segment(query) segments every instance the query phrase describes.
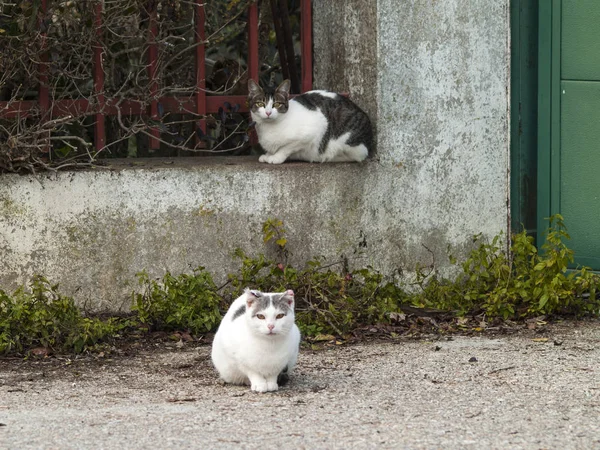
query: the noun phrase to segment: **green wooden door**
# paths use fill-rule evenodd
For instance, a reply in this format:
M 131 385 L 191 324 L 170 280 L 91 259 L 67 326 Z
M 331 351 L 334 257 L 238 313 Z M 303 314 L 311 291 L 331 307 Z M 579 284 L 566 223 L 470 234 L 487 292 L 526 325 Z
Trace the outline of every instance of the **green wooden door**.
M 539 107 L 538 162 L 538 229 L 543 230 L 548 226 L 544 219 L 557 212 L 563 215 L 572 239 L 569 245 L 575 252 L 576 262 L 600 270 L 600 0 L 551 0 L 540 3 Z

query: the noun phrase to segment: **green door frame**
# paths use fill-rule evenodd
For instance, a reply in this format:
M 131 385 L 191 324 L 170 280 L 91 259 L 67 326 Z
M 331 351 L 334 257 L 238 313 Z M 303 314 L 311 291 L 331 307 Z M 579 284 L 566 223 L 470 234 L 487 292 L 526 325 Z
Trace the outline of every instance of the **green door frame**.
M 560 190 L 558 185 L 552 186 L 552 180 L 559 180 L 560 172 L 560 78 L 561 0 L 511 0 L 511 224 L 513 231 L 520 231 L 523 227 L 536 238 L 538 245 L 543 242 L 543 232 L 548 226 L 548 217 L 560 211 Z
M 547 218 L 560 211 L 560 191 L 559 186 L 552 186 L 552 180 L 559 180 L 560 172 L 560 83 L 561 57 L 560 53 L 561 21 L 561 0 L 541 1 L 539 8 L 539 39 L 538 43 L 539 51 L 538 94 L 538 134 L 537 157 L 538 164 L 537 179 L 537 230 L 546 229 L 548 225 Z
M 514 233 L 520 231 L 524 228 L 532 235 L 536 236 L 537 222 L 537 203 L 536 196 L 538 188 L 537 178 L 538 168 L 537 152 L 538 112 L 538 0 L 511 0 L 511 227 Z

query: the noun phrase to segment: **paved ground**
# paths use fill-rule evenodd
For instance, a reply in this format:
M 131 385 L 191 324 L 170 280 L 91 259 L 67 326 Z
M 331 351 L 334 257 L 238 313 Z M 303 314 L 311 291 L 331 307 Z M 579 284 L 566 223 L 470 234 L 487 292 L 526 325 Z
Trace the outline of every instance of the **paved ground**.
M 331 347 L 320 351 L 302 350 L 298 370 L 288 386 L 274 394 L 256 394 L 243 387 L 220 386 L 209 363 L 209 346 L 186 345 L 183 349 L 158 347 L 156 351 L 144 350 L 135 356 L 114 358 L 28 362 L 0 359 L 0 448 L 95 449 L 280 448 L 333 449 L 410 448 L 479 449 L 483 448 L 570 449 L 600 449 L 600 323 L 565 323 L 538 333 L 532 331 L 506 337 L 455 337 L 450 340 L 412 340 L 401 337 L 397 342 Z

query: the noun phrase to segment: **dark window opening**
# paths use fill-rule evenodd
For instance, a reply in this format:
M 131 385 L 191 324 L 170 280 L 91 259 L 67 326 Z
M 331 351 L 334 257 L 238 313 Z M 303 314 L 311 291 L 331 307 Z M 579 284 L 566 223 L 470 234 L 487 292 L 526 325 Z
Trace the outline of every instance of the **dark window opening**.
M 4 69 L 0 74 L 0 152 L 18 156 L 12 159 L 54 167 L 71 164 L 88 163 L 108 158 L 159 157 L 252 154 L 253 135 L 249 123 L 246 102 L 248 77 L 264 83 L 279 83 L 285 78 L 292 79 L 293 93 L 307 91 L 312 85 L 311 0 L 81 0 L 70 2 L 59 0 L 41 0 L 37 2 L 12 2 L 0 6 L 0 61 Z M 0 161 L 0 171 L 12 168 Z

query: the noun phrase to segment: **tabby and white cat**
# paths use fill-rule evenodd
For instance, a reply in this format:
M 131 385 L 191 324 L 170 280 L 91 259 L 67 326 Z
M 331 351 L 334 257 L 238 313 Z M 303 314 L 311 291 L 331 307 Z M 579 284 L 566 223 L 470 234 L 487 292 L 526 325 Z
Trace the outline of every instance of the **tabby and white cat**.
M 294 293 L 291 289 L 281 293 L 264 293 L 259 291 L 246 289 L 244 293 L 233 302 L 223 319 L 214 338 L 212 350 L 212 360 L 223 381 L 234 384 L 250 384 L 253 391 L 259 392 L 276 391 L 281 383 L 286 381 L 297 360 L 301 333 L 295 323 L 294 308 Z
M 372 146 L 373 134 L 371 124 L 367 114 L 349 99 L 336 93 L 322 90 L 313 90 L 289 99 L 290 81 L 285 79 L 275 90 L 268 88 L 263 89 L 251 78 L 248 82 L 248 102 L 252 118 L 255 123 L 259 142 L 266 154 L 260 156 L 259 161 L 279 165 L 288 159 L 301 160 L 312 162 L 328 162 L 362 161 L 368 156 Z

